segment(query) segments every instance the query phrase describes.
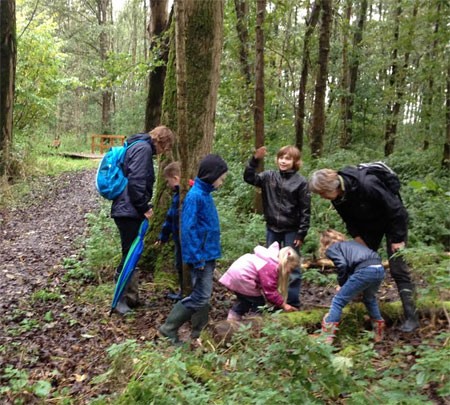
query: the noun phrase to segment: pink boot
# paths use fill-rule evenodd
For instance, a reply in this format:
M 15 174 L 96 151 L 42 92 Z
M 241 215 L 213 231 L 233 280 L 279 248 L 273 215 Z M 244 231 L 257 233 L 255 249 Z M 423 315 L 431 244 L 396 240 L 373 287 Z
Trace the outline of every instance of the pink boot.
M 375 335 L 374 339 L 375 343 L 381 342 L 384 338 L 385 321 L 383 319 L 379 320 L 375 320 L 373 319 L 371 320 L 372 324 L 372 328 L 375 334 Z
M 322 322 L 322 335 L 326 335 L 325 341 L 326 343 L 331 344 L 333 343 L 337 330 L 338 330 L 339 322 L 326 322 L 326 318 L 327 318 L 329 314 L 328 313 L 323 317 Z
M 242 320 L 242 316 L 237 313 L 231 309 L 230 309 L 227 316 L 227 321 L 233 321 L 238 322 Z

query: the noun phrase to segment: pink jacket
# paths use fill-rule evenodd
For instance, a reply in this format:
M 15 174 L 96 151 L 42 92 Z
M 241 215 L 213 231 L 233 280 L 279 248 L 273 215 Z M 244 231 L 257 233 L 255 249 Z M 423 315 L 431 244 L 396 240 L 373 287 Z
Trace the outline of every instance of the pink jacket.
M 249 296 L 259 296 L 264 295 L 266 300 L 279 307 L 284 303 L 284 299 L 278 291 L 278 260 L 279 246 L 276 241 L 268 248 L 259 245 L 254 248 L 254 254 L 245 254 L 235 261 L 219 280 L 219 282 L 234 292 Z

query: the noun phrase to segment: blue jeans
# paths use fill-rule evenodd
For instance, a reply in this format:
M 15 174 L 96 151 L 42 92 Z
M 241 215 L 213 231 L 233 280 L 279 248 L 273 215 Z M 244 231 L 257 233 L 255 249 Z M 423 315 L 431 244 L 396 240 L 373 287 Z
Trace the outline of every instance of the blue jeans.
M 288 304 L 296 307 L 300 307 L 300 298 L 301 281 L 302 277 L 300 268 L 296 268 L 291 272 L 289 280 L 288 296 L 287 301 Z M 298 248 L 294 246 L 294 241 L 297 236 L 297 232 L 275 232 L 267 228 L 266 237 L 266 241 L 267 247 L 276 241 L 280 244 L 280 248 L 290 246 L 300 255 L 300 252 Z
M 363 301 L 372 319 L 381 321 L 382 317 L 377 303 L 376 294 L 384 277 L 384 268 L 381 266 L 372 266 L 360 269 L 356 271 L 352 274 L 341 288 L 332 301 L 331 306 L 326 322 L 339 322 L 341 318 L 343 308 L 354 298 L 361 293 L 363 293 Z
M 196 269 L 190 266 L 190 271 L 192 286 L 192 293 L 181 301 L 186 308 L 196 311 L 208 304 L 213 291 L 213 275 L 215 267 L 215 260 L 205 262 L 205 269 Z

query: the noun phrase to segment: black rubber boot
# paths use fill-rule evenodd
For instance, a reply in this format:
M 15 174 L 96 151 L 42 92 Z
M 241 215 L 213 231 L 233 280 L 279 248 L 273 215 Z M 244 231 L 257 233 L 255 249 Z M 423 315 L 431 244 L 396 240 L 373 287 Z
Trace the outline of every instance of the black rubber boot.
M 173 308 L 165 322 L 159 329 L 160 334 L 164 337 L 167 337 L 174 344 L 179 343 L 178 334 L 178 329 L 193 316 L 193 311 L 187 308 L 183 305 L 181 301 L 178 301 Z
M 419 328 L 419 324 L 416 309 L 414 297 L 414 288 L 411 286 L 402 286 L 399 292 L 403 307 L 405 318 L 404 322 L 399 329 L 403 332 L 412 332 L 418 328 Z
M 206 304 L 205 306 L 201 308 L 192 315 L 191 322 L 192 329 L 191 333 L 191 337 L 192 339 L 196 339 L 200 337 L 201 332 L 206 326 L 208 322 L 208 315 L 210 308 L 209 304 Z

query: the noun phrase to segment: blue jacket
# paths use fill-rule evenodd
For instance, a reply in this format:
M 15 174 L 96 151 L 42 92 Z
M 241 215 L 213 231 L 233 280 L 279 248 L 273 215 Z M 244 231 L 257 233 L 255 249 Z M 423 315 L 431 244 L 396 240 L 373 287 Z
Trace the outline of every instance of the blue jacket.
M 172 199 L 171 204 L 167 212 L 166 217 L 164 222 L 158 239 L 164 243 L 168 241 L 170 234 L 175 241 L 179 240 L 179 205 L 180 201 L 179 190 L 179 186 L 176 186 Z
M 152 197 L 153 185 L 155 178 L 153 164 L 153 155 L 155 151 L 150 135 L 145 133 L 141 133 L 129 137 L 126 141 L 130 144 L 138 140 L 141 141 L 128 148 L 125 156 L 123 168 L 125 176 L 129 179 L 127 186 L 120 196 L 113 201 L 111 209 L 111 218 L 125 217 L 129 218 L 144 219 L 144 213 L 148 211 L 151 207 L 149 203 Z
M 182 256 L 183 262 L 191 265 L 195 268 L 201 268 L 205 266 L 205 262 L 217 259 L 221 257 L 220 235 L 220 226 L 218 214 L 211 193 L 215 189 L 212 185 L 205 182 L 196 177 L 193 186 L 187 194 L 182 204 L 181 225 L 181 236 Z
M 356 270 L 374 265 L 382 265 L 381 257 L 376 252 L 365 246 L 355 241 L 346 241 L 344 242 L 338 242 L 333 244 L 327 249 L 325 253 L 328 258 L 332 260 L 337 269 L 338 281 L 340 286 L 344 285 L 350 275 L 352 275 Z

